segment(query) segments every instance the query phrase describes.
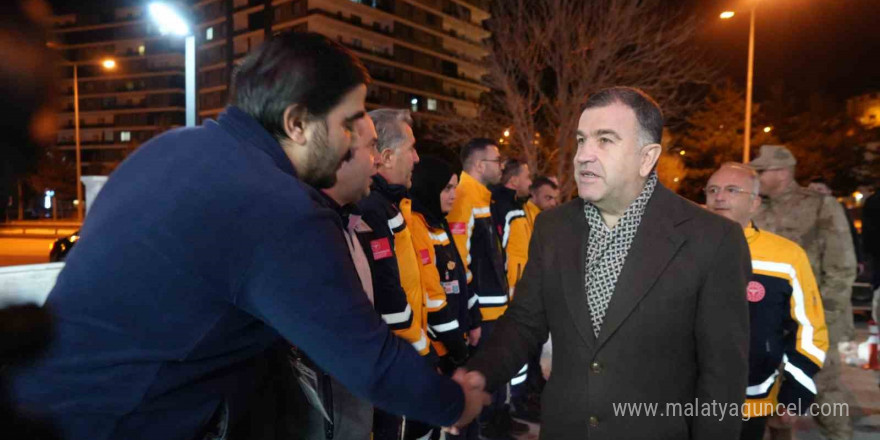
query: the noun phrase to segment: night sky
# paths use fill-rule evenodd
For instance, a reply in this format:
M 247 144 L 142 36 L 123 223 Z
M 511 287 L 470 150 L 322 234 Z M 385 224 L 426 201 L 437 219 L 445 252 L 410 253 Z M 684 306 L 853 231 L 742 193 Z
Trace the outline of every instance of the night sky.
M 851 96 L 871 91 L 880 91 L 880 0 L 757 0 L 756 29 L 755 96 L 758 102 L 774 84 L 783 83 L 787 92 L 805 96 L 818 92 L 842 101 Z M 705 51 L 712 62 L 720 66 L 722 74 L 729 77 L 739 84 L 745 85 L 749 17 L 748 6 L 753 0 L 667 0 L 669 4 L 691 8 L 699 16 L 698 43 Z M 96 0 L 85 2 L 78 0 L 49 0 L 59 10 L 87 7 L 98 9 L 107 4 L 135 4 L 136 0 Z M 721 20 L 718 16 L 723 10 L 733 10 L 738 12 L 732 20 Z
M 756 99 L 760 100 L 774 84 L 783 83 L 786 91 L 804 96 L 818 92 L 840 100 L 869 91 L 880 91 L 880 0 L 759 0 L 756 16 L 754 80 Z M 699 43 L 722 68 L 723 72 L 737 83 L 744 86 L 746 78 L 749 21 L 748 0 L 699 0 L 698 14 L 706 20 L 699 32 Z M 733 19 L 721 20 L 718 16 L 723 10 L 734 10 L 738 13 Z

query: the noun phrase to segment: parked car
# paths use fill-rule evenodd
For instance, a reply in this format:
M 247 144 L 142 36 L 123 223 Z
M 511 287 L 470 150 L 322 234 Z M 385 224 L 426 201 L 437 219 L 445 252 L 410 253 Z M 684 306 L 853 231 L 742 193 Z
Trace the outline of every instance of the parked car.
M 50 262 L 62 262 L 79 238 L 79 230 L 70 235 L 70 236 L 59 238 L 52 244 L 49 256 Z

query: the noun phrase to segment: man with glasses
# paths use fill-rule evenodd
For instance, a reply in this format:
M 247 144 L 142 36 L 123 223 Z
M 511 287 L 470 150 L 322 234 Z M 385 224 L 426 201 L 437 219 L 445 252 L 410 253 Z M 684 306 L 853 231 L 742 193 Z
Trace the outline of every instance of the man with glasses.
M 493 223 L 491 212 L 492 194 L 487 186 L 496 185 L 501 181 L 503 159 L 497 146 L 490 139 L 472 139 L 462 148 L 461 157 L 463 169 L 454 204 L 447 218 L 457 248 L 466 267 L 468 284 L 478 302 L 468 306 L 479 306 L 482 317 L 482 327 L 469 331 L 469 344 L 475 346 L 492 331 L 495 321 L 506 311 L 509 299 L 509 287 L 505 272 L 501 241 Z M 504 406 L 507 396 L 506 389 L 502 389 L 493 396 L 493 403 L 480 417 L 482 436 L 489 438 L 508 438 L 510 433 L 519 434 L 529 429 L 526 425 L 513 421 Z
M 726 163 L 711 176 L 705 189 L 707 209 L 739 223 L 744 229 L 751 253 L 753 274 L 745 292 L 749 302 L 750 330 L 749 375 L 744 416 L 749 418 L 743 424 L 741 439 L 762 439 L 768 417 L 774 414 L 787 421 L 797 414 L 777 411 L 777 404 L 806 409 L 816 396 L 816 386 L 811 378 L 822 368 L 828 346 L 828 336 L 821 299 L 806 253 L 795 243 L 754 226 L 751 219 L 761 206 L 758 174 L 748 166 L 737 163 Z
M 794 179 L 796 160 L 787 147 L 776 145 L 763 145 L 757 158 L 748 164 L 760 174 L 761 194 L 764 198 L 760 210 L 752 219 L 757 227 L 794 241 L 806 251 L 821 294 L 829 336 L 830 346 L 824 367 L 815 379 L 819 392 L 815 401 L 820 404 L 839 404 L 846 401 L 839 381 L 840 371 L 840 361 L 837 345 L 844 340 L 852 325 L 852 314 L 848 313 L 852 286 L 856 276 L 856 259 L 845 213 L 834 197 L 823 195 L 800 186 Z M 851 419 L 844 415 L 835 414 L 830 416 L 818 415 L 816 419 L 826 437 L 833 439 L 852 439 L 853 428 Z M 791 438 L 791 429 L 787 426 L 778 426 L 773 420 L 770 424 L 775 438 Z

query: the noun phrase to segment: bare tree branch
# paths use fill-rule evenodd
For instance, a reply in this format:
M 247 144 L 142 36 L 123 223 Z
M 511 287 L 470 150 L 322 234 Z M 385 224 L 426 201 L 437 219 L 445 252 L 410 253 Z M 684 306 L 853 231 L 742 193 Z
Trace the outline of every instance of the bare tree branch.
M 668 116 L 678 115 L 693 104 L 682 91 L 682 85 L 707 82 L 712 73 L 696 54 L 691 42 L 694 32 L 694 19 L 679 11 L 671 11 L 659 0 L 618 0 L 596 1 L 572 0 L 500 0 L 495 3 L 489 27 L 492 32 L 491 54 L 487 61 L 489 85 L 500 92 L 504 116 L 509 122 L 500 126 L 512 127 L 511 151 L 524 157 L 533 169 L 559 176 L 563 196 L 573 193 L 572 161 L 575 152 L 574 135 L 578 117 L 589 94 L 609 86 L 624 85 L 642 88 L 660 102 Z M 539 140 L 535 134 L 540 132 L 545 135 Z

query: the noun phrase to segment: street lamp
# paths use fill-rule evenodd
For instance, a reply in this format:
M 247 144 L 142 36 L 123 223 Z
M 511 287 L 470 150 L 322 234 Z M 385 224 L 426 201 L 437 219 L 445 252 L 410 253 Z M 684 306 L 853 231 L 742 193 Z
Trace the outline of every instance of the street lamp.
M 195 89 L 196 79 L 195 66 L 196 62 L 195 39 L 190 27 L 180 10 L 170 4 L 162 2 L 154 2 L 147 5 L 150 15 L 162 35 L 172 35 L 185 37 L 185 92 L 186 126 L 190 127 L 195 126 L 196 116 L 196 106 Z
M 752 101 L 753 77 L 754 53 L 755 25 L 755 12 L 758 0 L 752 0 L 750 10 L 749 50 L 748 55 L 746 102 L 744 132 L 743 163 L 748 163 L 750 159 L 750 143 L 751 123 Z M 731 11 L 725 11 L 720 16 L 721 19 L 729 19 L 734 17 L 735 13 Z
M 92 64 L 95 62 L 71 62 L 73 69 L 74 117 L 75 143 L 76 171 L 76 180 L 77 198 L 75 204 L 77 208 L 77 221 L 83 222 L 83 204 L 81 174 L 81 142 L 80 129 L 79 106 L 78 79 L 78 66 L 82 63 Z M 113 70 L 116 66 L 116 61 L 112 59 L 108 58 L 101 61 L 100 64 L 105 70 Z

